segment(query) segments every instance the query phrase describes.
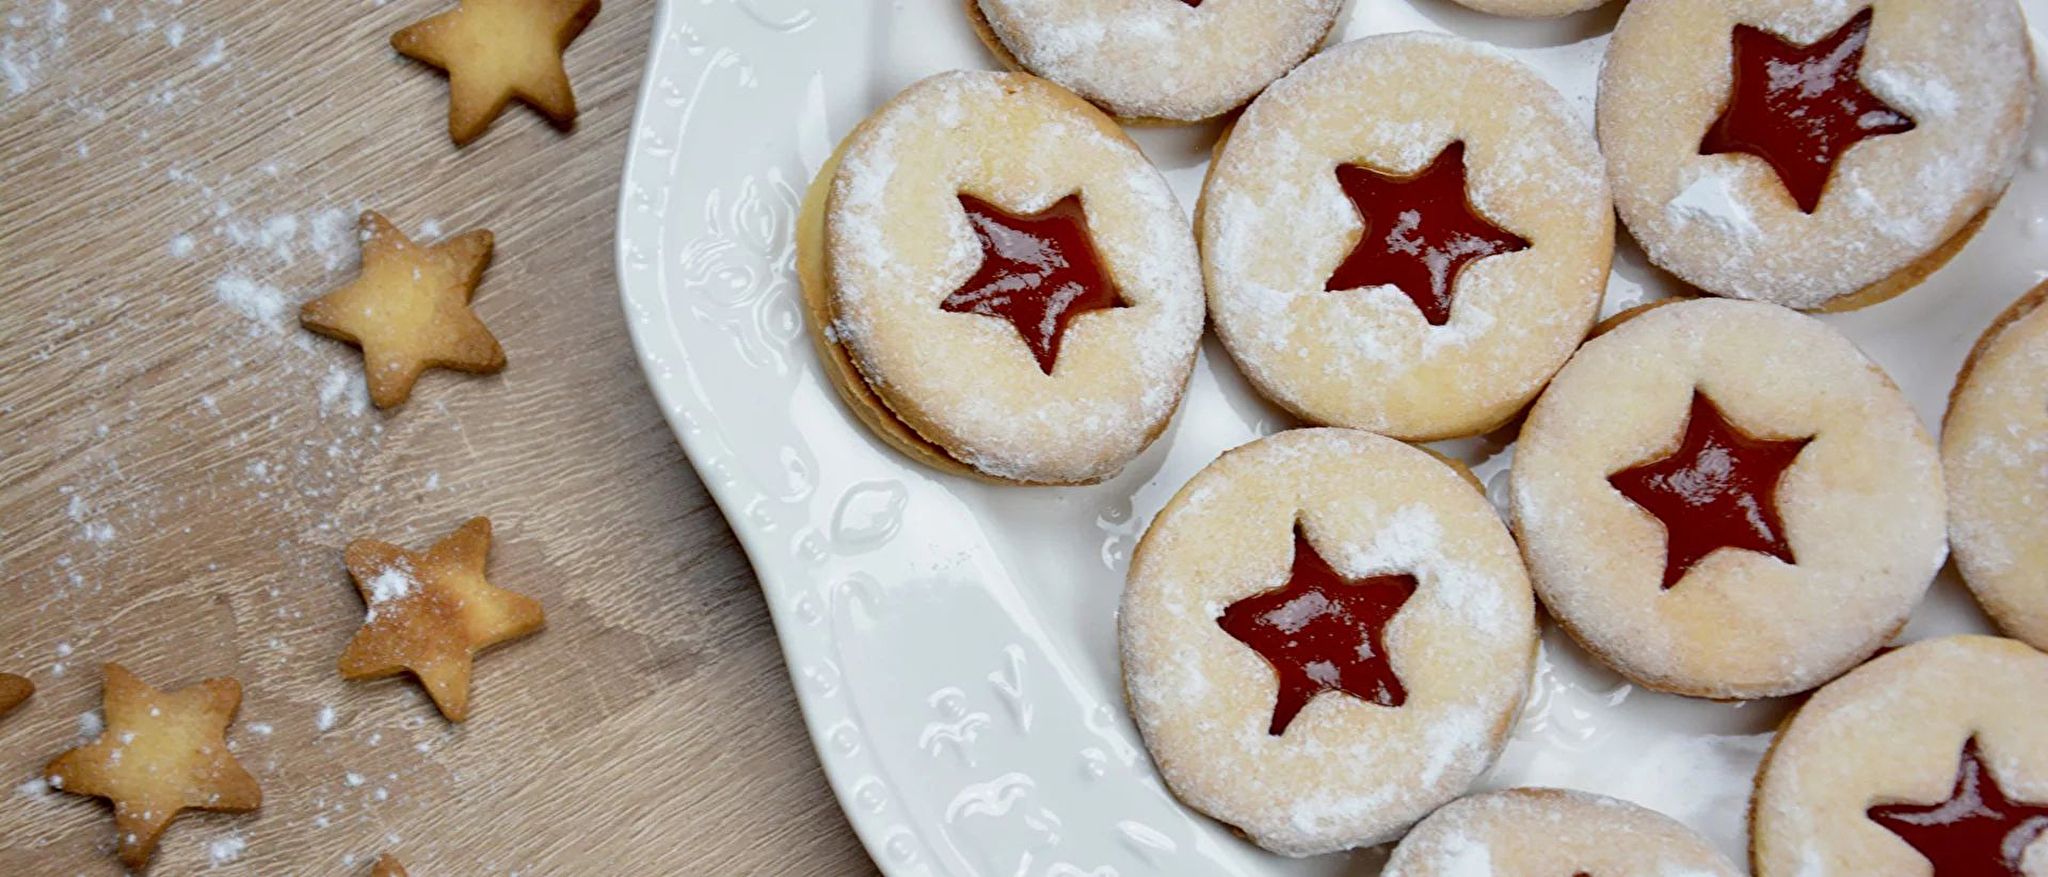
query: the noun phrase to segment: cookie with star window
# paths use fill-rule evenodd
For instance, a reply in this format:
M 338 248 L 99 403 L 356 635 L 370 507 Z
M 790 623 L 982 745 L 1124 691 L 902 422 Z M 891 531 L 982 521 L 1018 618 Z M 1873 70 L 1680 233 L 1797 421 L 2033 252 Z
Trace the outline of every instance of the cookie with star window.
M 2038 648 L 2048 649 L 2048 520 L 2042 513 L 2048 506 L 2048 311 L 2040 307 L 2048 297 L 2048 284 L 2042 284 L 2018 300 L 1987 329 L 1962 368 L 1943 423 L 1942 452 L 1951 508 L 1950 534 L 1959 570 L 1982 606 L 2003 631 Z
M 811 331 L 830 379 L 859 419 L 888 445 L 941 470 L 1007 483 L 1081 485 L 1115 475 L 1163 430 L 1187 383 L 1205 316 L 1199 264 L 1187 218 L 1163 178 L 1113 120 L 1070 92 L 1027 73 L 951 72 L 912 84 L 850 133 L 810 186 L 798 230 L 798 260 Z
M 1946 506 L 1939 457 L 1915 411 L 1883 371 L 1836 330 L 1814 318 L 1775 305 L 1704 298 L 1638 311 L 1586 344 L 1557 376 L 1523 423 L 1512 471 L 1512 515 L 1537 591 L 1552 616 L 1587 649 L 1630 679 L 1653 689 L 1723 699 L 1776 696 L 1807 690 L 1863 661 L 1898 631 L 1944 562 Z
M 2041 704 L 2048 703 L 2048 656 L 2014 640 L 1982 636 L 1957 636 L 1918 642 L 1883 655 L 1819 690 L 1785 723 L 1760 769 L 1750 814 L 1752 867 L 1758 877 L 2037 877 L 2048 873 L 2048 723 L 2041 722 Z
M 1547 788 L 1513 788 L 1471 795 L 1440 808 L 1405 836 L 1388 861 L 1381 877 L 1675 877 L 1739 877 L 1741 871 L 1699 834 L 1668 816 L 1625 801 L 1579 791 Z
M 1589 331 L 1600 309 L 1613 250 L 1613 218 L 1597 147 L 1562 96 L 1530 68 L 1478 43 L 1440 35 L 1412 33 L 1365 38 L 1324 52 L 1269 88 L 1238 119 L 1210 168 L 1197 218 L 1210 306 L 1219 337 L 1255 389 L 1306 422 L 1365 429 L 1409 440 L 1432 440 L 1486 433 L 1510 420 L 1531 401 Z
M 1620 216 L 1652 262 L 1708 294 L 1776 303 L 1804 310 L 1843 310 L 1875 304 L 1912 288 L 1962 248 L 2003 193 L 2020 157 L 2035 97 L 2027 26 L 2017 3 L 2003 0 L 1634 0 L 1619 18 L 1602 67 L 1596 124 Z
M 1462 794 L 1494 760 L 1527 693 L 1537 642 L 1529 581 L 1511 536 L 1467 472 L 1421 449 L 1357 429 L 1317 428 L 1283 432 L 1226 452 L 1185 484 L 1153 521 L 1135 551 L 1118 618 L 1123 677 L 1132 716 L 1166 785 L 1180 800 L 1278 854 L 1306 856 L 1390 841 L 1427 813 Z
M 970 21 L 986 46 L 1007 66 L 1042 76 L 1076 92 L 1119 118 L 1137 123 L 1178 124 L 1206 120 L 1238 108 L 1321 46 L 1342 7 L 1342 0 L 963 0 Z

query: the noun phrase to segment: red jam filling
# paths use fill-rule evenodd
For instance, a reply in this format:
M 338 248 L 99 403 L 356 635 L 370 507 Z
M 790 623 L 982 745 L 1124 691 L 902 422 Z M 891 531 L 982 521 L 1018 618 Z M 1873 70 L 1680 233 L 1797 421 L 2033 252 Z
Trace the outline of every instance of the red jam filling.
M 1297 523 L 1295 530 L 1292 566 L 1288 581 L 1281 587 L 1242 599 L 1228 606 L 1218 621 L 1223 630 L 1265 658 L 1278 676 L 1279 690 L 1269 728 L 1270 735 L 1281 736 L 1306 703 L 1325 691 L 1339 691 L 1389 708 L 1404 705 L 1407 694 L 1387 656 L 1385 628 L 1418 587 L 1411 575 L 1378 575 L 1356 580 L 1344 578 L 1317 553 Z
M 944 311 L 998 317 L 1013 324 L 1044 374 L 1053 374 L 1064 333 L 1075 318 L 1084 312 L 1125 306 L 1088 233 L 1087 218 L 1079 194 L 1069 195 L 1040 213 L 1015 215 L 968 194 L 957 195 L 984 256 L 970 279 L 940 304 Z
M 1336 167 L 1337 180 L 1364 225 L 1358 242 L 1326 283 L 1326 291 L 1349 290 L 1393 284 L 1413 301 L 1431 325 L 1443 325 L 1449 320 L 1457 276 L 1471 261 L 1528 249 L 1530 242 L 1491 223 L 1477 212 L 1468 199 L 1463 141 L 1451 143 L 1421 172 L 1408 176 L 1390 176 L 1360 165 L 1344 164 Z
M 1914 848 L 1932 864 L 1934 877 L 2022 877 L 2023 854 L 2048 830 L 2048 805 L 2019 802 L 2009 799 L 1981 757 L 1974 737 L 1963 748 L 1954 789 L 1947 800 L 1929 805 L 1902 803 L 1869 807 L 1866 816 Z
M 1696 390 L 1678 449 L 1667 456 L 1609 475 L 1609 483 L 1621 494 L 1657 518 L 1666 530 L 1667 558 L 1662 587 L 1669 590 L 1697 563 L 1719 548 L 1743 549 L 1771 555 L 1789 564 L 1795 562 L 1776 506 L 1775 493 L 1781 477 L 1812 438 L 1792 440 L 1755 439 L 1730 423 L 1715 404 Z
M 1700 154 L 1749 153 L 1769 163 L 1803 212 L 1814 213 L 1839 157 L 1862 139 L 1913 130 L 1916 123 L 1865 88 L 1858 77 L 1873 18 L 1872 10 L 1866 7 L 1839 30 L 1808 46 L 1796 46 L 1767 31 L 1741 24 L 1733 30 L 1733 83 L 1726 108 L 1701 141 Z

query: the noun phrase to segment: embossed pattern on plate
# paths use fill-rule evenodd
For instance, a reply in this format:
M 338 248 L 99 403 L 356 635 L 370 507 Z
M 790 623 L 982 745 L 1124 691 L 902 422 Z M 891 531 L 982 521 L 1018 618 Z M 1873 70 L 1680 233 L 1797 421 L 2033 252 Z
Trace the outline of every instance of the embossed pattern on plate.
M 727 515 L 759 575 L 814 741 L 843 808 L 878 864 L 891 875 L 1360 875 L 1377 873 L 1377 852 L 1295 861 L 1266 855 L 1176 804 L 1162 789 L 1122 705 L 1113 616 L 1130 551 L 1144 526 L 1183 481 L 1222 450 L 1289 424 L 1253 395 L 1210 340 L 1182 409 L 1163 438 L 1116 480 L 1082 489 L 1006 489 L 938 475 L 892 454 L 842 410 L 803 337 L 791 241 L 802 189 L 841 135 L 901 86 L 942 68 L 990 66 L 953 0 L 668 0 L 658 21 L 621 192 L 617 257 L 625 313 L 650 386 L 698 472 Z M 1674 815 L 1740 857 L 1749 777 L 1788 703 L 1718 704 L 1657 695 L 1630 687 L 1553 631 L 1547 636 L 1528 708 L 1488 786 L 1554 784 L 1617 795 Z M 1997 310 L 2048 273 L 2048 108 L 2042 107 L 2021 175 L 1977 240 L 1923 289 L 1865 312 L 1829 317 L 1892 373 L 1930 424 L 1936 422 L 1964 351 Z M 1591 120 L 1593 79 L 1618 6 L 1551 22 L 1488 18 L 1440 0 L 1354 0 L 1337 27 L 1344 38 L 1411 29 L 1446 30 L 1491 41 L 1537 67 Z M 1191 208 L 1216 128 L 1140 130 L 1136 136 Z M 1989 628 L 1947 572 L 1902 638 Z M 1608 313 L 1667 293 L 1667 282 L 1625 244 L 1609 288 Z M 1497 502 L 1504 498 L 1511 447 L 1476 438 L 1438 446 L 1472 463 Z M 2024 0 L 2029 13 L 2048 16 L 2048 0 Z

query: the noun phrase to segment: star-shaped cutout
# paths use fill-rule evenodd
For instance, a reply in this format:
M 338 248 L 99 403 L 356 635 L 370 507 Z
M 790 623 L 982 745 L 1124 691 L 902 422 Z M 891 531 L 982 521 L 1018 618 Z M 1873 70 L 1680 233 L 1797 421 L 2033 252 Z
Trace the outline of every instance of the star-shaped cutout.
M 377 860 L 372 870 L 371 877 L 409 877 L 405 869 L 398 859 L 389 854 L 384 854 Z
M 1074 319 L 1088 311 L 1124 307 L 1115 283 L 1107 272 L 1089 234 L 1086 215 L 1079 194 L 1069 195 L 1040 213 L 1015 215 L 973 196 L 961 194 L 957 196 L 977 240 L 983 258 L 970 279 L 940 303 L 946 312 L 984 315 L 1008 320 L 1016 329 L 1043 372 L 1049 376 L 1054 370 L 1063 336 Z
M 1838 159 L 1862 139 L 1914 130 L 1913 120 L 1865 88 L 1858 77 L 1873 18 L 1873 9 L 1866 7 L 1834 33 L 1808 46 L 1796 46 L 1763 29 L 1737 24 L 1732 35 L 1733 75 L 1728 104 L 1701 141 L 1700 154 L 1747 153 L 1761 158 L 1773 168 L 1803 213 L 1815 212 Z
M 1753 438 L 1732 424 L 1706 395 L 1696 390 L 1676 451 L 1609 475 L 1610 485 L 1661 522 L 1666 532 L 1667 556 L 1663 580 L 1665 590 L 1675 586 L 1694 565 L 1721 547 L 1748 550 L 1770 555 L 1790 564 L 1795 562 L 1776 504 L 1775 495 L 1780 479 L 1811 439 L 1779 440 Z
M 1406 690 L 1391 664 L 1385 642 L 1385 629 L 1418 587 L 1411 574 L 1380 575 L 1354 580 L 1339 574 L 1314 548 L 1297 521 L 1290 575 L 1281 587 L 1238 600 L 1225 609 L 1218 622 L 1224 631 L 1265 658 L 1278 677 L 1279 687 L 1268 733 L 1281 736 L 1296 716 L 1313 698 L 1326 691 L 1339 691 L 1382 706 L 1397 707 L 1405 704 Z
M 459 147 L 478 137 L 515 97 L 532 106 L 563 130 L 572 126 L 578 113 L 561 55 L 599 12 L 600 0 L 459 0 L 458 8 L 412 24 L 392 36 L 391 43 L 399 53 L 446 71 L 450 81 L 449 135 Z
M 365 622 L 339 659 L 340 672 L 347 679 L 381 678 L 405 671 L 415 675 L 446 719 L 459 723 L 467 718 L 469 682 L 474 655 L 489 647 L 533 633 L 544 625 L 542 606 L 528 597 L 491 585 L 484 577 L 491 532 L 489 519 L 476 517 L 422 554 L 377 540 L 357 540 L 348 546 L 343 559 L 368 608 Z
M 255 779 L 240 766 L 226 744 L 225 733 L 239 706 L 242 690 L 233 678 L 209 679 L 191 687 L 167 693 L 151 687 L 119 665 L 108 663 L 104 669 L 103 700 L 104 730 L 94 742 L 63 753 L 48 764 L 44 774 L 51 789 L 109 799 L 114 807 L 119 859 L 131 870 L 144 870 L 162 833 L 185 808 L 241 813 L 259 808 L 263 797 Z
M 362 269 L 355 282 L 303 305 L 300 317 L 302 325 L 315 332 L 361 346 L 370 398 L 381 409 L 404 403 L 418 377 L 426 368 L 444 368 L 474 373 L 493 373 L 505 367 L 504 351 L 468 305 L 493 252 L 493 236 L 488 230 L 474 230 L 427 247 L 416 244 L 378 213 L 369 211 L 361 215 Z
M 2014 801 L 2008 797 L 1981 756 L 1974 737 L 1963 748 L 1955 785 L 1947 801 L 1926 805 L 1905 803 L 1870 806 L 1866 816 L 1918 851 L 1933 866 L 1933 877 L 2022 877 L 2023 858 L 2028 848 L 2048 831 L 2048 804 Z
M 1457 277 L 1472 261 L 1529 249 L 1529 242 L 1482 217 L 1468 200 L 1464 142 L 1447 145 L 1419 174 L 1392 176 L 1361 165 L 1341 164 L 1335 170 L 1340 187 L 1355 209 L 1363 227 L 1356 244 L 1325 284 L 1329 292 L 1393 285 L 1411 299 L 1431 325 L 1443 326 L 1450 318 Z
M 11 674 L 0 673 L 0 717 L 4 717 L 32 695 L 35 689 L 33 683 L 27 678 Z

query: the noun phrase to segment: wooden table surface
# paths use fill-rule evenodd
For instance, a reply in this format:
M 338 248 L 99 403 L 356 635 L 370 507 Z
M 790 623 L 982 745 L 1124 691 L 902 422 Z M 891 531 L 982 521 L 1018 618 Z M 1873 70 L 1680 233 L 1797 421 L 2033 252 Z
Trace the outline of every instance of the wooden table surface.
M 383 851 L 397 852 L 416 874 L 847 874 L 873 871 L 828 790 L 803 727 L 753 573 L 653 405 L 628 343 L 612 266 L 616 189 L 655 2 L 611 0 L 566 57 L 583 118 L 567 136 L 518 105 L 466 150 L 447 140 L 445 78 L 389 49 L 392 31 L 450 6 L 447 0 L 256 3 L 222 0 L 13 0 L 0 4 L 0 670 L 30 676 L 40 691 L 0 726 L 0 874 L 113 874 L 111 811 L 99 801 L 43 790 L 40 767 L 96 723 L 102 662 L 118 661 L 161 688 L 232 674 L 247 693 L 231 741 L 266 793 L 258 814 L 186 814 L 163 839 L 153 873 L 358 875 Z M 548 629 L 479 659 L 468 724 L 445 723 L 410 679 L 345 683 L 334 663 L 364 614 L 340 560 L 348 540 L 371 536 L 421 549 L 475 514 L 496 522 L 492 580 L 543 601 Z M 401 409 L 365 408 L 357 350 L 298 329 L 296 304 L 354 276 L 354 216 L 367 207 L 428 238 L 486 226 L 499 243 L 475 307 L 506 348 L 510 367 L 492 378 L 430 372 Z

